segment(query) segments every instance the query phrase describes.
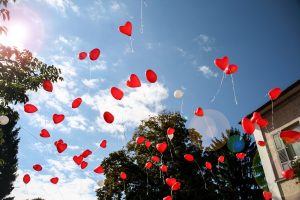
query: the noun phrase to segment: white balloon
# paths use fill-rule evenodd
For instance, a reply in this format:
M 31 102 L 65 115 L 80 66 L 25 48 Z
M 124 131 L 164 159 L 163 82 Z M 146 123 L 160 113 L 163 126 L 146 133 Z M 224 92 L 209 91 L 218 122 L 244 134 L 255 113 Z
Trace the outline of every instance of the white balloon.
M 181 90 L 175 90 L 174 93 L 174 97 L 178 99 L 182 98 L 184 94 L 185 93 Z
M 169 134 L 168 137 L 171 141 L 172 140 L 174 136 L 174 134 Z
M 3 115 L 4 116 L 0 116 L 0 125 L 4 125 L 8 124 L 9 120 L 9 118 L 8 117 Z

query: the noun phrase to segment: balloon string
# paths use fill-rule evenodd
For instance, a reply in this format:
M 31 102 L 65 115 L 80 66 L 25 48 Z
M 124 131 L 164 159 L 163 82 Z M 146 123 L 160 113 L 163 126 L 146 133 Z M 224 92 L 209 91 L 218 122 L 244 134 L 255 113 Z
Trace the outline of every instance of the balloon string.
M 182 98 L 181 105 L 180 113 L 182 116 L 183 112 L 183 100 Z
M 171 150 L 171 146 L 168 140 L 168 137 L 166 135 L 167 139 L 167 141 L 169 148 L 170 146 L 169 150 L 172 160 L 174 163 L 173 155 Z
M 147 197 L 148 195 L 148 185 L 149 187 L 148 182 L 148 170 L 146 168 L 147 178 Z
M 231 73 L 231 77 L 233 92 L 236 105 L 238 104 L 236 96 L 235 88 L 234 83 L 233 75 Z
M 124 193 L 126 193 L 125 182 L 123 179 L 124 191 Z
M 205 188 L 207 191 L 207 187 L 206 182 L 203 175 L 200 167 L 197 161 L 195 159 L 194 161 L 198 167 L 199 169 L 199 171 L 201 175 L 204 182 Z
M 126 130 L 125 121 L 123 115 L 121 115 L 121 122 L 123 123 L 121 123 L 124 129 L 123 135 L 124 139 L 125 144 L 127 140 L 126 133 L 125 133 L 127 129 Z M 123 108 L 125 109 L 125 107 L 124 102 L 122 102 L 120 103 Z
M 213 133 L 210 126 L 209 126 L 208 122 L 206 118 L 206 116 L 204 116 L 204 119 L 207 126 L 211 135 L 211 137 L 213 137 Z
M 271 115 L 272 119 L 272 129 L 274 130 L 275 129 L 274 124 L 274 116 L 273 118 L 274 111 L 273 100 L 271 100 L 272 106 L 272 117 Z
M 212 104 L 215 100 L 216 98 L 216 97 L 219 93 L 222 87 L 224 78 L 225 78 L 225 73 L 223 73 L 222 77 L 221 82 L 218 89 L 216 93 L 211 101 Z
M 143 21 L 143 0 L 141 0 L 141 14 L 140 12 L 141 16 L 140 21 L 141 19 L 140 24 L 140 32 L 142 35 L 143 31 L 143 26 L 144 28 Z
M 134 53 L 133 44 L 133 39 L 134 38 L 130 37 L 130 42 L 131 52 Z

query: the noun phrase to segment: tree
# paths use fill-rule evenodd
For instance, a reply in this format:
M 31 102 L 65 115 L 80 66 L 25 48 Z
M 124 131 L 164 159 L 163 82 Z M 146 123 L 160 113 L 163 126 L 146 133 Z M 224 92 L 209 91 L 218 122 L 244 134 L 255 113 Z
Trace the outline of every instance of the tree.
M 9 107 L 5 108 L 1 107 L 0 109 L 1 113 L 3 113 L 7 116 L 8 116 L 10 120 L 8 124 L 0 128 L 0 132 L 3 136 L 4 143 L 0 144 L 0 157 L 3 161 L 2 165 L 0 165 L 0 199 L 3 199 L 10 194 L 14 187 L 13 186 L 13 182 L 15 181 L 16 177 L 17 163 L 18 159 L 17 158 L 19 138 L 18 137 L 19 128 L 15 128 L 15 126 L 19 117 L 18 113 L 14 111 L 10 108 Z M 14 198 L 9 198 L 12 199 Z
M 262 189 L 258 185 L 254 176 L 256 176 L 257 180 L 262 184 L 262 187 L 266 187 L 265 177 L 263 172 L 259 157 L 254 160 L 255 156 L 257 156 L 257 147 L 255 141 L 253 141 L 249 135 L 245 134 L 241 134 L 239 130 L 233 128 L 226 131 L 221 140 L 213 142 L 212 146 L 216 148 L 216 144 L 227 142 L 229 138 L 233 136 L 237 136 L 241 137 L 245 144 L 245 146 L 242 152 L 246 153 L 246 157 L 242 160 L 238 160 L 236 157 L 236 152 L 234 152 L 225 145 L 221 148 L 215 151 L 210 151 L 206 152 L 207 159 L 215 166 L 214 172 L 215 176 L 213 179 L 214 186 L 214 190 L 218 193 L 221 198 L 219 199 L 263 199 L 262 193 L 263 193 Z M 222 155 L 226 156 L 225 157 L 225 162 L 217 164 L 217 158 Z
M 212 189 L 211 174 L 206 175 L 205 180 L 208 188 L 205 190 L 205 184 L 201 174 L 205 171 L 204 166 L 201 137 L 199 133 L 192 129 L 188 130 L 185 126 L 186 120 L 178 113 L 167 113 L 165 112 L 154 117 L 151 117 L 147 120 L 141 122 L 141 124 L 134 133 L 133 137 L 123 149 L 119 151 L 110 154 L 108 158 L 105 158 L 101 164 L 105 169 L 105 174 L 106 178 L 103 187 L 97 190 L 97 196 L 99 200 L 112 199 L 120 199 L 125 196 L 128 199 L 163 199 L 163 197 L 170 195 L 171 191 L 169 186 L 165 184 L 165 178 L 172 177 L 181 183 L 181 188 L 177 191 L 173 191 L 173 199 L 216 199 L 216 193 Z M 138 136 L 142 136 L 153 143 L 148 150 L 144 144 L 137 145 L 135 141 Z M 156 144 L 166 141 L 168 144 L 168 148 L 162 155 L 155 149 Z M 144 165 L 151 160 L 151 156 L 157 156 L 162 159 L 157 163 L 153 163 L 153 168 L 146 170 Z M 172 143 L 167 137 L 166 131 L 169 127 L 173 127 L 176 131 Z M 192 154 L 197 162 L 188 162 L 183 158 L 186 153 Z M 160 172 L 159 167 L 163 164 L 168 165 L 168 173 L 164 174 Z M 122 182 L 119 176 L 121 171 L 126 172 L 128 179 Z

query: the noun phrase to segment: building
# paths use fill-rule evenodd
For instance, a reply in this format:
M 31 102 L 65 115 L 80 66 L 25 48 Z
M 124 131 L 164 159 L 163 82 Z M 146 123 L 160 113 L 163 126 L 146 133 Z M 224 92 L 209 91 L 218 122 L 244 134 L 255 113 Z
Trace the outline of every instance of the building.
M 295 130 L 300 131 L 300 79 L 284 90 L 282 92 L 278 99 L 273 102 L 273 112 L 272 109 L 272 102 L 270 101 L 266 103 L 248 115 L 248 118 L 251 118 L 253 112 L 259 112 L 263 118 L 269 121 L 268 127 L 260 128 L 257 124 L 254 133 L 255 141 L 265 141 L 266 145 L 265 147 L 258 146 L 258 150 L 270 192 L 272 192 L 274 200 L 300 200 L 300 184 L 297 183 L 297 177 L 291 180 L 287 180 L 281 176 L 281 172 L 291 167 L 291 161 L 295 159 L 295 156 L 300 156 L 300 141 L 295 143 L 286 145 L 281 139 L 279 135 L 282 130 Z M 273 114 L 273 126 L 272 123 L 272 112 Z

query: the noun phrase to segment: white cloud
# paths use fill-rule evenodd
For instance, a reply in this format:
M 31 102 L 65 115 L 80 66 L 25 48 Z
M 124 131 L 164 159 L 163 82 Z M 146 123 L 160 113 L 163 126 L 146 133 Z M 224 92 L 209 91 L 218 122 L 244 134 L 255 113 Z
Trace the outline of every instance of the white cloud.
M 62 52 L 63 48 L 63 44 L 64 45 L 69 48 L 73 50 L 71 51 L 76 51 L 81 42 L 81 39 L 78 37 L 70 37 L 72 36 L 65 37 L 60 35 L 54 42 L 54 43 L 56 46 L 56 48 L 59 48 Z
M 205 51 L 206 52 L 212 51 L 214 49 L 213 45 L 215 41 L 215 39 L 206 35 L 202 34 L 201 34 L 197 36 L 194 40 L 199 46 L 201 50 Z
M 110 9 L 111 7 L 111 10 L 115 12 L 120 10 L 121 8 L 121 6 L 118 2 L 114 1 L 111 3 Z
M 60 156 L 60 160 L 48 159 L 45 164 L 41 163 L 43 167 L 43 172 L 36 172 L 32 170 L 18 170 L 17 174 L 19 175 L 16 180 L 14 184 L 15 188 L 12 193 L 16 200 L 31 199 L 39 197 L 49 200 L 65 199 L 80 200 L 84 199 L 89 200 L 95 199 L 95 192 L 96 188 L 98 188 L 97 184 L 100 180 L 98 180 L 91 175 L 84 172 L 82 173 L 77 165 L 73 162 L 72 158 L 64 156 Z M 25 173 L 27 173 L 31 176 L 31 181 L 25 186 L 22 180 Z M 58 177 L 59 181 L 57 185 L 53 185 L 49 180 L 53 177 Z M 84 177 L 81 176 L 84 174 Z
M 74 13 L 78 15 L 80 14 L 79 7 L 79 6 L 75 4 L 72 0 L 37 0 L 35 1 L 47 3 L 49 5 L 54 8 L 62 14 L 64 15 L 62 16 L 66 16 L 66 14 L 67 10 L 71 10 Z
M 101 113 L 101 115 L 106 111 L 110 112 L 114 115 L 115 119 L 114 124 L 108 124 L 103 120 L 102 116 L 98 116 L 96 120 L 98 127 L 99 125 L 100 130 L 115 135 L 124 132 L 127 128 L 131 128 L 137 126 L 141 120 L 158 113 L 162 111 L 164 107 L 161 102 L 168 97 L 168 92 L 166 88 L 160 83 L 150 84 L 142 83 L 142 87 L 133 89 L 131 88 L 121 88 L 125 94 L 122 100 L 120 101 L 115 100 L 111 95 L 109 89 L 102 90 L 97 94 L 93 96 L 86 94 L 82 97 L 86 103 L 94 110 Z
M 199 66 L 198 69 L 199 73 L 200 72 L 207 78 L 215 77 L 215 79 L 218 75 L 218 74 L 213 72 L 208 66 Z
M 99 82 L 99 80 L 97 79 L 83 79 L 82 81 L 84 85 L 90 88 L 95 88 Z
M 107 61 L 103 60 L 99 60 L 94 63 L 96 64 L 93 64 L 93 65 L 90 69 L 93 71 L 97 70 L 102 71 L 107 70 Z

